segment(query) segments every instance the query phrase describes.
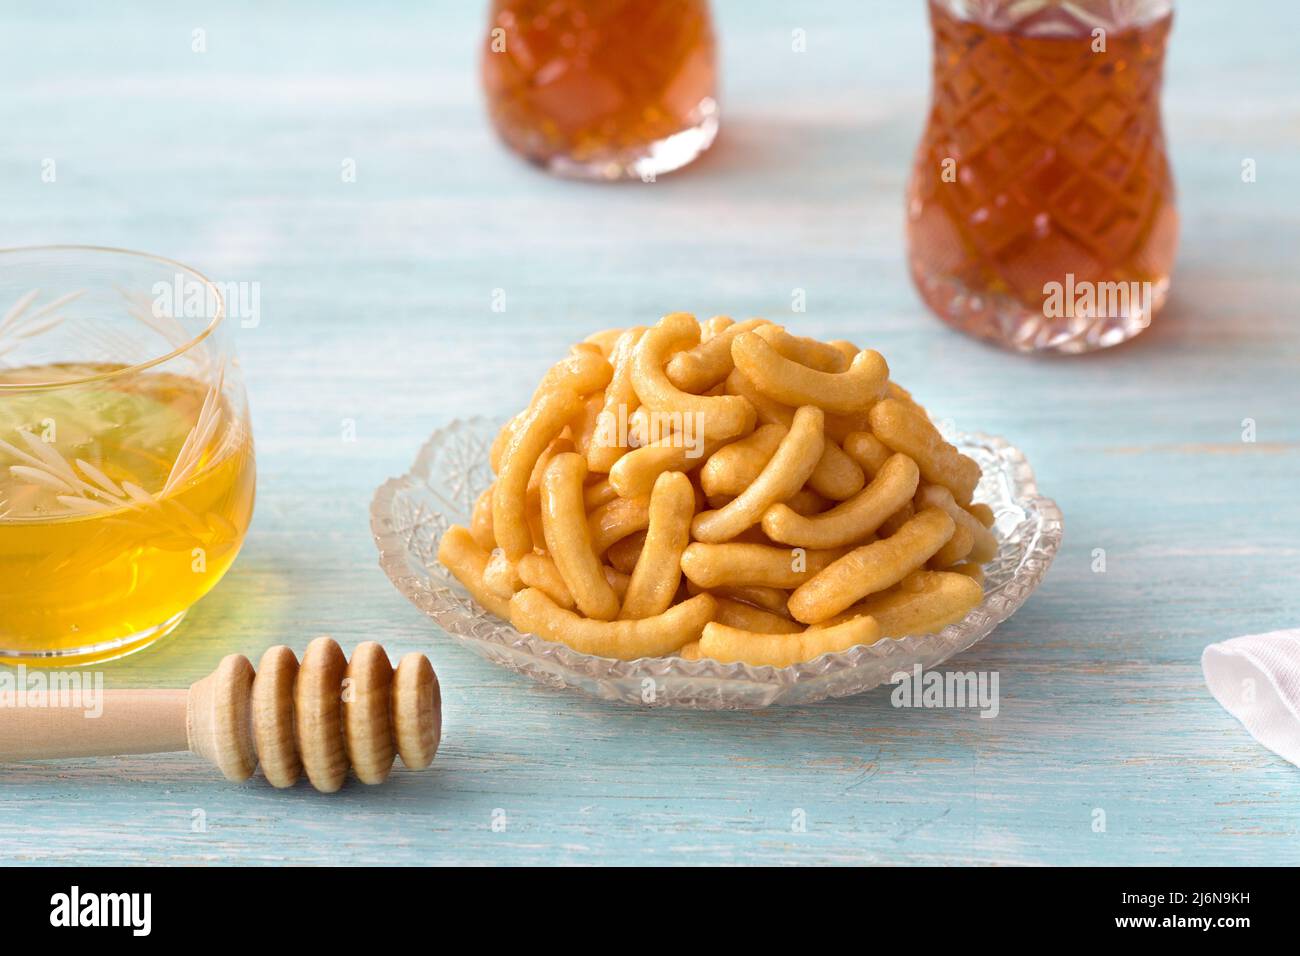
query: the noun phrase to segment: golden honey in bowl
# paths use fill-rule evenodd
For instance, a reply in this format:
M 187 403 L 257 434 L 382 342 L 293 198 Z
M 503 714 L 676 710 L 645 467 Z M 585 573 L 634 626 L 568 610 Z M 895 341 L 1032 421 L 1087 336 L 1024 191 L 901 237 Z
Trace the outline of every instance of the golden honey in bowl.
M 104 660 L 140 649 L 174 629 L 189 608 L 215 586 L 235 560 L 251 521 L 256 483 L 253 444 L 240 373 L 223 326 L 224 304 L 212 283 L 174 263 L 120 250 L 54 247 L 0 251 L 0 568 L 0 660 L 55 665 Z M 213 312 L 178 313 L 155 296 L 174 281 L 212 303 Z
M 0 646 L 10 651 L 62 652 L 105 645 L 175 620 L 210 589 L 234 561 L 251 518 L 255 477 L 251 437 L 222 399 L 208 401 L 208 389 L 193 380 L 165 373 L 67 389 L 57 397 L 37 392 L 5 397 L 0 415 L 0 505 Z M 47 379 L 50 369 L 22 369 L 0 375 L 6 383 Z

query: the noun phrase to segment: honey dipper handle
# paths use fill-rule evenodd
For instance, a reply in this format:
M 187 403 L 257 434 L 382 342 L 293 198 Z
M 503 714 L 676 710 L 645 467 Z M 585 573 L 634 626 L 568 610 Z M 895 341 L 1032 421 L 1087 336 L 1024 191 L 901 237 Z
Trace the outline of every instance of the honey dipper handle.
M 182 751 L 188 750 L 186 722 L 187 690 L 140 689 L 100 691 L 96 696 L 74 697 L 60 701 L 53 690 L 42 700 L 29 693 L 21 699 L 0 706 L 0 762 L 75 757 Z

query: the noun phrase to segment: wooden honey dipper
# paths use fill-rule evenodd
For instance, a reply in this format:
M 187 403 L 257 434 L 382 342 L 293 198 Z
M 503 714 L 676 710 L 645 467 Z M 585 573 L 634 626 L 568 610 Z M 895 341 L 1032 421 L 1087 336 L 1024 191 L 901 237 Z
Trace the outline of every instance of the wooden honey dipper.
M 384 782 L 396 755 L 413 771 L 428 767 L 437 752 L 441 728 L 441 703 L 438 679 L 426 656 L 408 653 L 394 670 L 383 648 L 373 641 L 357 645 L 349 662 L 334 639 L 320 636 L 310 643 L 300 664 L 291 649 L 280 645 L 264 652 L 256 673 L 246 656 L 227 655 L 213 672 L 185 690 L 142 689 L 102 691 L 103 714 L 91 719 L 79 708 L 63 706 L 0 708 L 0 761 L 190 751 L 212 762 L 230 781 L 246 781 L 260 764 L 269 783 L 280 788 L 294 785 L 304 770 L 315 789 L 331 794 L 342 787 L 350 766 L 364 784 Z

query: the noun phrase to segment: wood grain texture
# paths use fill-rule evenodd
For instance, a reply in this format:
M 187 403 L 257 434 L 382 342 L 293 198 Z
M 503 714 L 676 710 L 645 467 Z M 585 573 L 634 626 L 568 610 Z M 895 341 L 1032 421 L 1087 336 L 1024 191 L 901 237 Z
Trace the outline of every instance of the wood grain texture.
M 105 668 L 109 687 L 186 686 L 228 654 L 288 643 L 300 652 L 317 633 L 430 654 L 442 683 L 446 730 L 434 767 L 335 795 L 223 783 L 183 754 L 0 768 L 0 860 L 9 863 L 1300 863 L 1300 775 L 1257 745 L 1207 694 L 1197 660 L 1207 642 L 1300 623 L 1300 328 L 1296 263 L 1300 96 L 1293 48 L 1300 7 L 1274 0 L 1244 16 L 1230 4 L 1182 3 L 1174 31 L 1165 102 L 1184 226 L 1172 301 L 1153 329 L 1130 346 L 1080 361 L 1034 361 L 997 352 L 951 332 L 924 312 L 906 277 L 901 246 L 903 185 L 928 98 L 928 32 L 920 4 L 786 3 L 717 3 L 724 58 L 723 133 L 713 152 L 678 177 L 602 188 L 547 179 L 498 148 L 484 120 L 475 67 L 479 4 L 372 4 L 343 11 L 306 3 L 76 8 L 47 3 L 9 4 L 0 36 L 0 190 L 5 245 L 76 240 L 158 251 L 228 280 L 261 282 L 262 324 L 237 333 L 251 399 L 260 470 L 257 514 L 245 551 L 226 579 L 165 645 Z M 461 414 L 513 412 L 562 347 L 596 327 L 648 322 L 673 309 L 788 320 L 801 332 L 877 348 L 920 401 L 965 428 L 1003 434 L 1023 448 L 1066 515 L 1066 544 L 1042 588 L 1013 620 L 955 664 L 1000 672 L 1001 713 L 893 709 L 885 691 L 807 708 L 741 715 L 640 712 L 542 688 L 461 651 L 391 588 L 377 566 L 366 513 L 374 487 L 404 470 L 431 429 Z M 808 53 L 789 51 L 793 28 L 807 30 Z M 806 290 L 807 314 L 790 315 L 793 289 Z M 208 53 L 190 52 L 193 29 L 206 29 Z M 1242 159 L 1257 160 L 1258 182 L 1241 182 Z M 1242 419 L 1255 419 L 1259 441 L 1242 443 Z M 57 160 L 57 182 L 41 182 L 43 159 Z M 346 158 L 356 160 L 357 182 L 339 181 Z M 1106 549 L 1107 572 L 1091 571 L 1095 548 Z

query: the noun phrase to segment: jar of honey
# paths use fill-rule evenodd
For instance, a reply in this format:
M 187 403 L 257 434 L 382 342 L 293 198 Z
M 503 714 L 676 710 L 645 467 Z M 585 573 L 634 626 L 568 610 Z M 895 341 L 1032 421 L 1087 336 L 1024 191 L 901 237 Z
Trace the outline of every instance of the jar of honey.
M 502 139 L 519 154 L 554 173 L 590 179 L 651 178 L 684 166 L 709 147 L 718 130 L 715 43 L 708 0 L 493 0 L 482 62 L 483 78 L 491 120 Z
M 908 256 L 912 275 L 926 303 L 944 320 L 968 333 L 1022 351 L 1085 352 L 1121 343 L 1144 330 L 1167 298 L 1178 233 L 1173 181 L 1166 155 L 1160 107 L 1163 60 L 1172 19 L 1172 0 L 928 0 L 934 41 L 932 105 L 907 193 Z

